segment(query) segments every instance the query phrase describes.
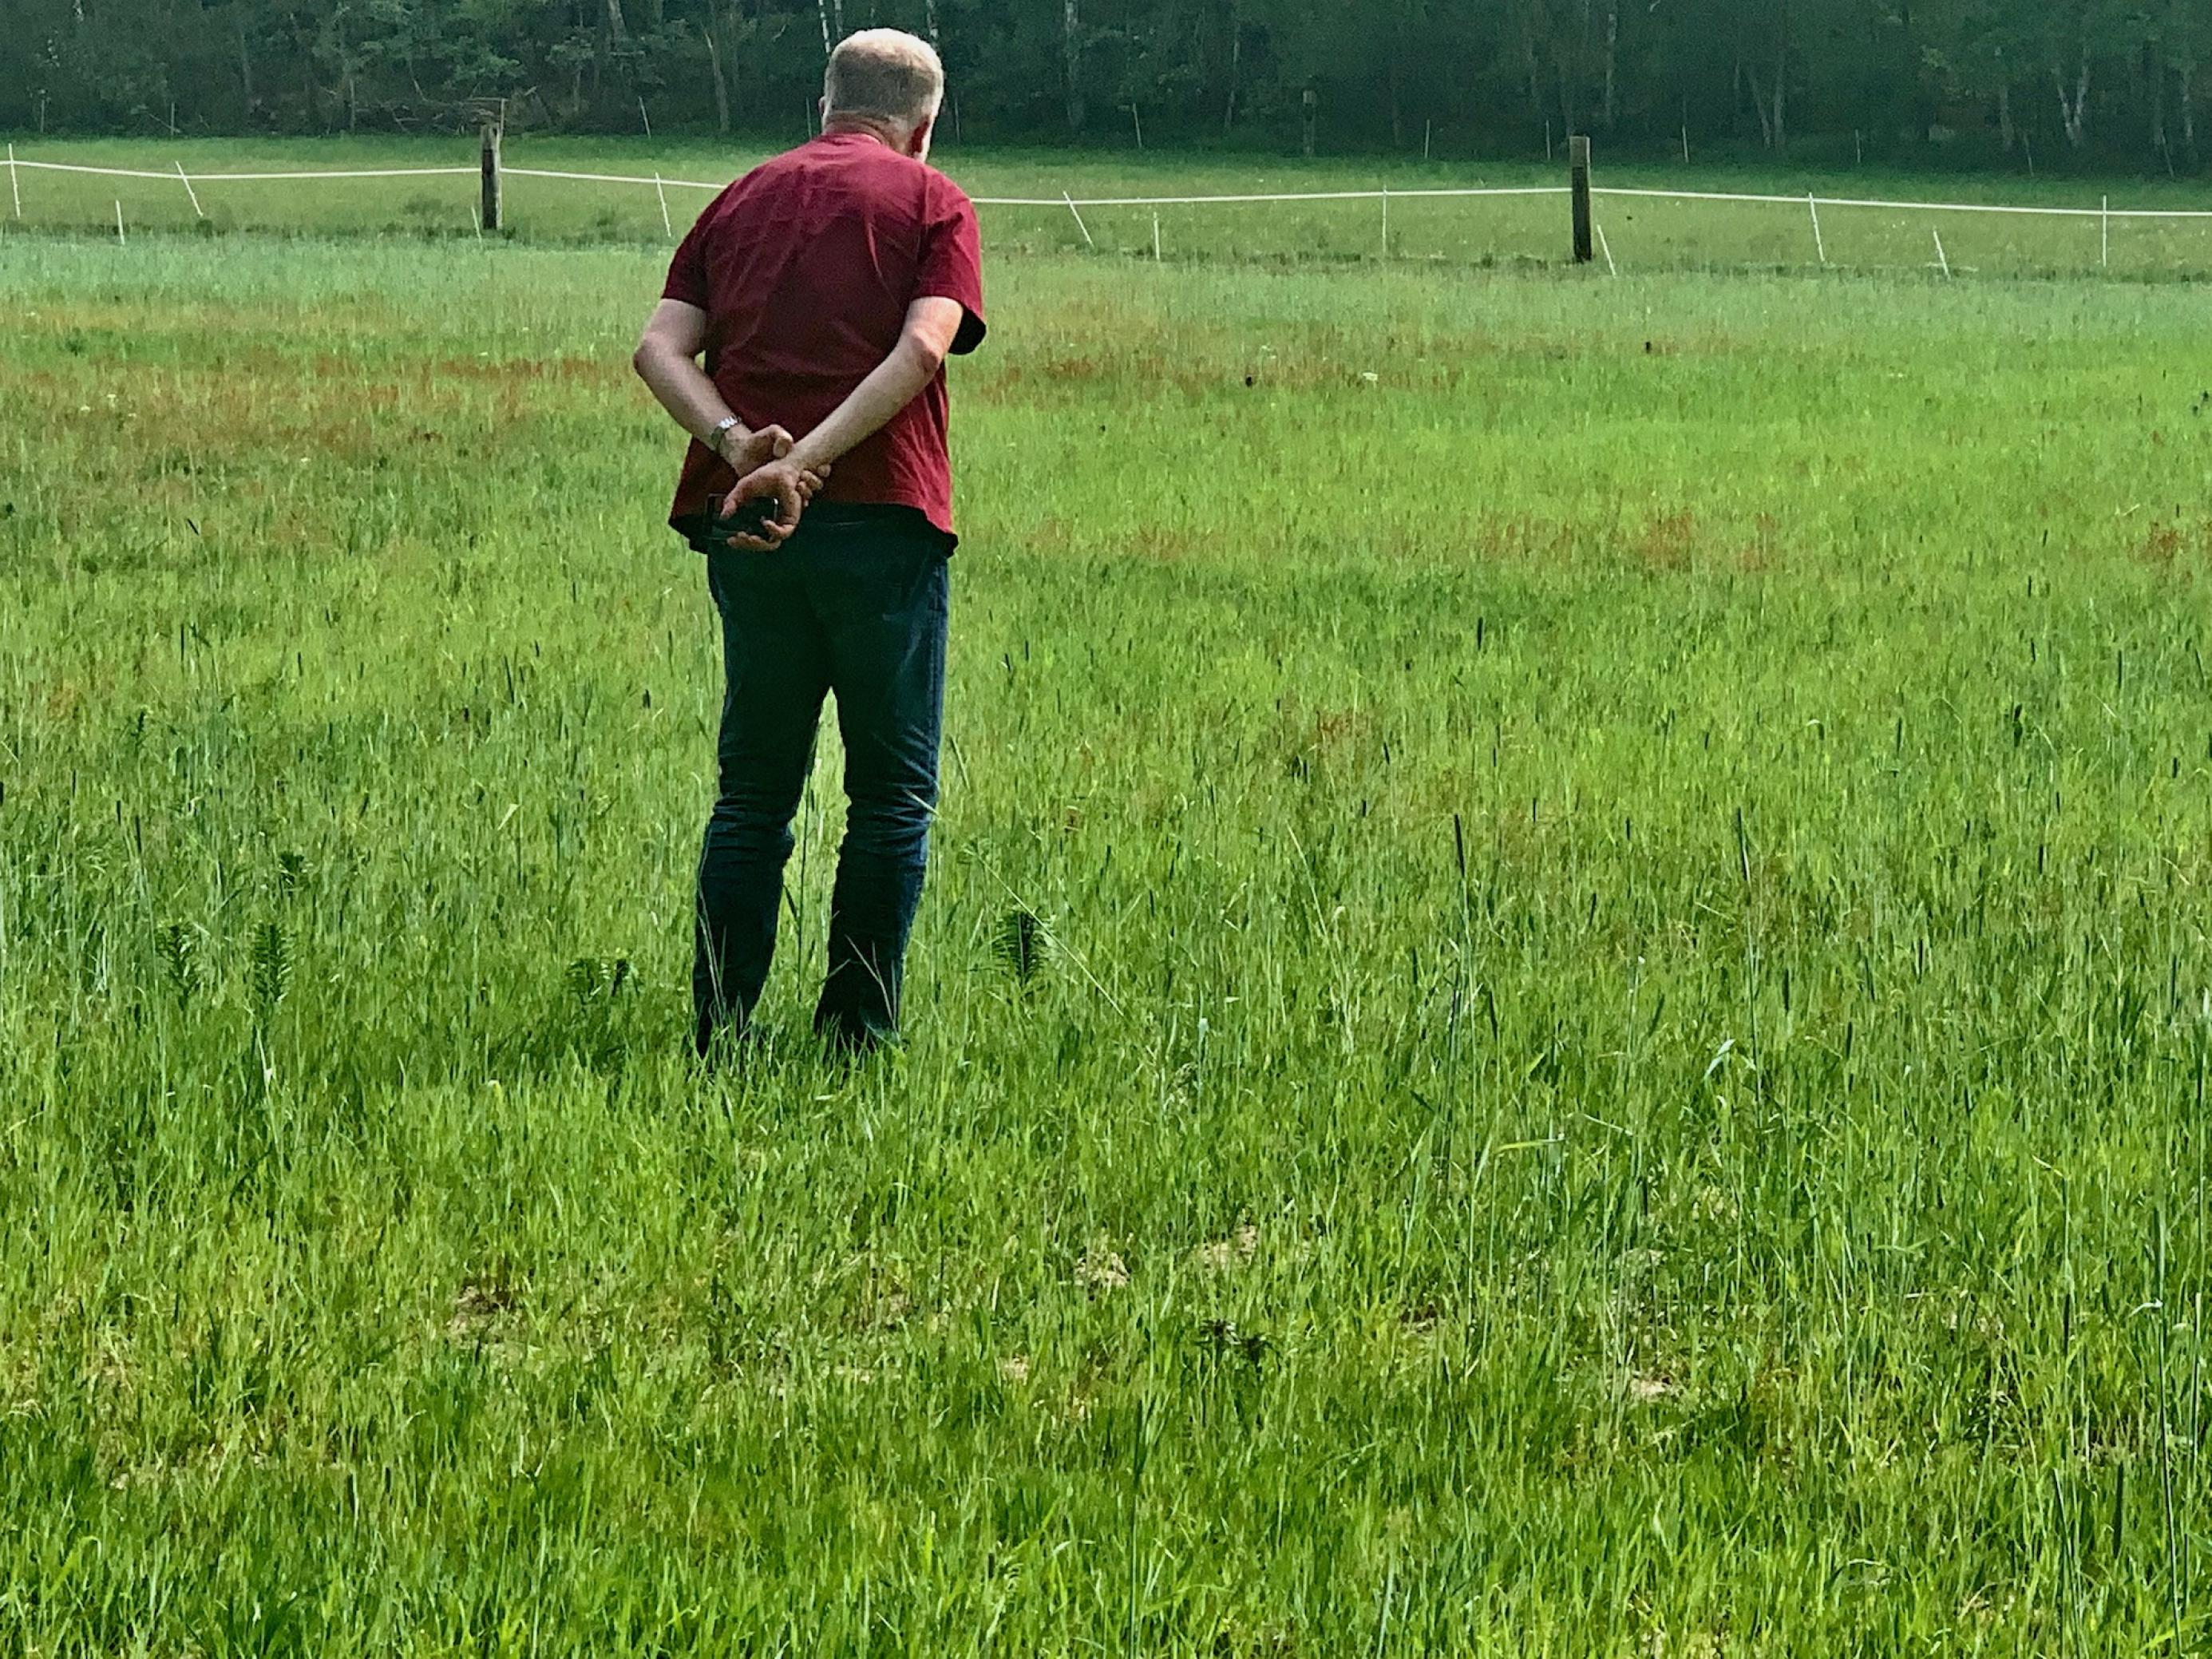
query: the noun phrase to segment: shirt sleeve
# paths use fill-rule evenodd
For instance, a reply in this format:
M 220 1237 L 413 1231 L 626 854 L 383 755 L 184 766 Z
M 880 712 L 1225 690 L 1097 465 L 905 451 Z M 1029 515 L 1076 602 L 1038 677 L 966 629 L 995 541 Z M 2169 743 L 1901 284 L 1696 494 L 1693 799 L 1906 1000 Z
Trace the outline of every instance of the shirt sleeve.
M 965 314 L 951 350 L 957 355 L 972 352 L 983 342 L 986 333 L 979 226 L 975 210 L 967 195 L 949 181 L 939 179 L 931 196 L 931 210 L 925 232 L 914 298 L 949 298 L 962 305 Z
M 710 310 L 711 284 L 705 253 L 708 227 L 713 214 L 702 213 L 679 245 L 674 255 L 664 286 L 662 298 L 690 305 L 703 311 Z

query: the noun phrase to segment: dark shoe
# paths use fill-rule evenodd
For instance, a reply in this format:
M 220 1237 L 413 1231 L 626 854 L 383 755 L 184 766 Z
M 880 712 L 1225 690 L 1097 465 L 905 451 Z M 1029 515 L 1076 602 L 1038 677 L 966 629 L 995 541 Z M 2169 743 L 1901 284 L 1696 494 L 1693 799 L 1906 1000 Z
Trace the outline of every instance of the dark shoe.
M 833 1060 L 855 1063 L 884 1050 L 896 1050 L 902 1046 L 899 1030 L 854 1016 L 824 1014 L 817 1017 L 814 1029 Z
M 757 1030 L 749 1023 L 701 1026 L 694 1034 L 693 1048 L 696 1058 L 708 1076 L 739 1068 L 762 1050 L 763 1042 Z

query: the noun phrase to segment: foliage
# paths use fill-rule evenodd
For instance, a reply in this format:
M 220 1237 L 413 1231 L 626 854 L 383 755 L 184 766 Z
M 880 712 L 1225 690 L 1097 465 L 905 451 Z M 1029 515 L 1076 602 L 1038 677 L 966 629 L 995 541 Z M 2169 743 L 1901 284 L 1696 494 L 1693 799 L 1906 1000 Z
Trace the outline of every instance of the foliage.
M 1331 0 L 13 0 L 9 27 L 24 47 L 0 60 L 0 127 L 60 131 L 420 130 L 469 125 L 486 100 L 502 100 L 517 125 L 599 131 L 670 129 L 781 131 L 817 90 L 825 42 L 862 23 L 896 23 L 938 38 L 949 62 L 959 125 L 978 136 L 1112 131 L 1281 145 L 1298 139 L 1305 88 L 1320 91 L 1319 141 L 1328 146 L 1528 150 L 1544 133 L 1595 128 L 1626 143 L 1790 148 L 1802 132 L 1883 154 L 1945 149 L 2060 157 L 2093 149 L 2175 171 L 2197 165 L 2197 103 L 2212 43 L 2212 0 L 1380 0 L 1351 13 Z

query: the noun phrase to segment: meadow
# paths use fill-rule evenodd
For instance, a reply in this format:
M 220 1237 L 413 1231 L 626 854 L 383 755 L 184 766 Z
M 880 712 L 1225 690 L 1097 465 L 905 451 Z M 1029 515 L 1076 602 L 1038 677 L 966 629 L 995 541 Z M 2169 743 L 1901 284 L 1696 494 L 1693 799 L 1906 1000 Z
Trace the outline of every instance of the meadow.
M 1000 255 L 1104 252 L 1169 263 L 1313 264 L 1395 261 L 1435 267 L 1549 268 L 1568 246 L 1567 204 L 1560 197 L 1437 198 L 1420 191 L 1565 189 L 1565 160 L 1422 161 L 1383 155 L 1319 158 L 1103 149 L 1074 152 L 969 146 L 948 136 L 935 159 L 975 196 L 1009 202 L 981 210 L 988 240 Z M 2202 281 L 2212 276 L 2212 205 L 2197 180 L 1927 174 L 1869 167 L 1761 166 L 1694 157 L 1691 165 L 1610 155 L 1600 146 L 1595 176 L 1599 189 L 1795 196 L 1786 204 L 1601 196 L 1595 217 L 1607 257 L 1623 271 L 1841 269 L 1864 274 L 2042 276 Z M 94 140 L 21 137 L 14 151 L 23 162 L 125 169 L 153 177 L 119 177 L 22 168 L 11 176 L 0 235 L 16 230 L 111 237 L 136 231 L 476 238 L 477 140 L 464 137 L 233 140 L 153 137 Z M 514 135 L 506 140 L 506 238 L 537 245 L 635 244 L 679 235 L 719 185 L 767 154 L 760 142 Z M 1079 222 L 1059 199 L 1250 196 L 1401 191 L 1394 201 L 1213 201 L 1137 207 L 1085 206 Z M 205 175 L 453 168 L 440 177 L 325 179 Z M 529 171 L 626 176 L 630 184 L 528 177 Z M 1959 204 L 1954 212 L 1840 204 L 1868 202 Z M 1978 212 L 1972 207 L 2065 209 L 2069 217 Z M 2203 217 L 2130 218 L 2129 210 Z M 1814 212 L 1802 199 L 1814 192 L 1831 204 Z M 653 189 L 653 176 L 688 182 Z
M 1527 261 L 1169 259 L 994 243 L 992 343 L 953 371 L 962 494 L 946 794 L 898 1055 L 842 1070 L 805 1035 L 840 811 L 831 735 L 809 796 L 763 1053 L 711 1079 L 686 1060 L 689 896 L 721 685 L 702 571 L 660 526 L 677 447 L 625 361 L 666 257 L 657 239 L 97 232 L 0 235 L 0 1645 L 29 1655 L 1781 1653 L 2194 1651 L 2212 1638 L 2205 1396 L 2212 706 L 2203 650 L 2212 546 L 2212 354 L 2189 285 L 1744 270 L 1576 272 Z

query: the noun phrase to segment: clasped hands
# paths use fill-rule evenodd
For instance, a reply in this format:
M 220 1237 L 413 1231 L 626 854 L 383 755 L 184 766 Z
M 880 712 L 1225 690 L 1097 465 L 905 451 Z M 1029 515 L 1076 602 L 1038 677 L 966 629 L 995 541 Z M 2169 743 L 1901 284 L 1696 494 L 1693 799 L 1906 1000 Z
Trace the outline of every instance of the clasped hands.
M 738 440 L 734 429 L 719 452 L 738 475 L 738 483 L 721 501 L 720 517 L 732 518 L 747 502 L 773 501 L 775 510 L 757 535 L 741 533 L 729 538 L 730 547 L 763 552 L 776 550 L 797 528 L 806 506 L 828 479 L 832 468 L 828 462 L 814 463 L 794 454 L 795 441 L 786 428 L 771 424 Z

